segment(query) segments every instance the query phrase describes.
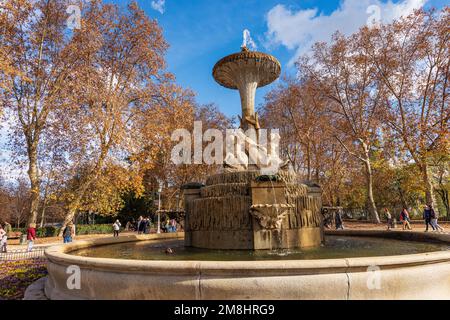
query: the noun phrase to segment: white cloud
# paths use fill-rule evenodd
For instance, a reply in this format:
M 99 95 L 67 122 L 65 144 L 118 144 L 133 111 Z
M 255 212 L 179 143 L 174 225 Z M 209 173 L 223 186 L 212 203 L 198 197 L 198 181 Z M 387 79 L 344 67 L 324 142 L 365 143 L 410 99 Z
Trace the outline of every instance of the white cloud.
M 280 4 L 271 9 L 267 15 L 267 22 L 268 30 L 266 36 L 266 46 L 276 46 L 281 45 L 291 50 L 296 50 L 295 54 L 290 62 L 290 66 L 301 55 L 307 52 L 316 41 L 329 41 L 333 33 L 337 30 L 344 34 L 348 35 L 356 31 L 365 24 L 369 24 L 375 20 L 379 20 L 383 23 L 388 23 L 395 19 L 413 12 L 414 9 L 420 8 L 429 0 L 402 0 L 395 4 L 391 0 L 384 2 L 377 0 L 343 0 L 338 8 L 329 15 L 325 15 L 319 12 L 317 8 L 294 11 Z
M 165 10 L 165 0 L 155 0 L 151 2 L 151 7 L 155 10 L 161 13 L 162 14 L 164 14 Z

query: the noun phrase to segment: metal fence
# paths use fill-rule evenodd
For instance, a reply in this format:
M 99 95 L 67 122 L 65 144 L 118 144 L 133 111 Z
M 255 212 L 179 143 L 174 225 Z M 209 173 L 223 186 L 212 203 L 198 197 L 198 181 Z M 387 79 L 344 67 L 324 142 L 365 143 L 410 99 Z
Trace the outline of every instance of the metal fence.
M 12 250 L 5 253 L 0 253 L 0 261 L 13 261 L 28 260 L 33 259 L 46 260 L 44 252 L 46 248 L 35 248 L 31 251 L 29 251 L 25 249 L 19 250 Z

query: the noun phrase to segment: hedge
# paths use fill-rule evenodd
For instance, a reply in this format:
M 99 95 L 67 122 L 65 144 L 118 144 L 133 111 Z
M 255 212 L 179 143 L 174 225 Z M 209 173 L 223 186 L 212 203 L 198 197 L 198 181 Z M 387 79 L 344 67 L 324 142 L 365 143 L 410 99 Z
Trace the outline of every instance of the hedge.
M 108 234 L 113 232 L 112 224 L 99 224 L 97 225 L 76 225 L 76 235 L 104 234 Z M 53 237 L 57 237 L 59 233 L 60 227 L 48 226 L 41 228 L 36 228 L 36 236 L 39 238 Z M 26 228 L 21 228 L 17 229 L 12 230 L 16 232 L 21 232 L 22 234 L 26 234 Z

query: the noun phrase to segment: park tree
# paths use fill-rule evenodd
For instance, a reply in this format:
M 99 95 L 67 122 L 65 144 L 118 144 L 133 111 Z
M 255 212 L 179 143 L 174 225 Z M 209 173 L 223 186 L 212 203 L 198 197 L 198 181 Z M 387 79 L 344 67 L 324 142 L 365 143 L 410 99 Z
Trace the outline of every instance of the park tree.
M 11 217 L 11 213 L 9 209 L 10 197 L 7 186 L 1 174 L 0 175 L 0 224 L 6 222 L 4 221 L 9 222 Z
M 204 181 L 207 175 L 217 170 L 218 166 L 204 164 L 175 164 L 172 160 L 172 151 L 177 142 L 172 140 L 172 136 L 175 131 L 181 129 L 187 130 L 192 137 L 195 121 L 201 121 L 203 132 L 209 129 L 218 129 L 225 133 L 225 129 L 230 127 L 230 120 L 221 113 L 215 105 L 198 105 L 192 91 L 186 90 L 172 82 L 164 82 L 158 89 L 143 111 L 143 115 L 136 124 L 136 130 L 139 134 L 137 139 L 140 148 L 133 156 L 134 161 L 138 162 L 140 167 L 151 180 L 149 188 L 156 192 L 161 184 L 163 188 L 164 203 L 169 206 L 174 203 L 182 185 L 194 181 Z
M 36 222 L 37 218 L 41 191 L 38 161 L 42 138 L 55 110 L 61 108 L 64 104 L 63 90 L 68 79 L 73 76 L 79 66 L 83 56 L 88 49 L 76 43 L 76 39 L 72 37 L 66 26 L 67 18 L 66 9 L 68 4 L 63 0 L 40 0 L 36 1 L 24 0 L 7 0 L 8 7 L 2 16 L 0 28 L 2 35 L 0 39 L 0 51 L 2 67 L 1 81 L 7 88 L 1 90 L 1 107 L 9 109 L 11 118 L 17 119 L 16 125 L 13 129 L 15 134 L 14 146 L 15 152 L 26 157 L 28 168 L 28 176 L 31 188 L 29 222 Z M 6 12 L 7 18 L 3 17 Z
M 448 27 L 450 23 L 450 8 L 446 7 L 441 12 L 429 11 L 417 11 L 412 15 L 400 19 L 389 25 L 384 25 L 379 28 L 371 30 L 370 41 L 372 45 L 369 51 L 372 63 L 376 68 L 376 76 L 385 86 L 388 93 L 384 104 L 387 110 L 385 120 L 401 143 L 401 147 L 408 152 L 408 156 L 414 161 L 418 168 L 425 188 L 426 202 L 437 208 L 433 180 L 433 171 L 430 165 L 435 154 L 449 154 L 449 129 L 448 125 L 450 116 L 449 101 L 449 96 L 450 32 Z
M 148 18 L 136 3 L 130 3 L 125 11 L 114 5 L 89 5 L 83 12 L 81 28 L 74 36 L 79 47 L 89 47 L 89 54 L 83 57 L 83 64 L 65 87 L 67 106 L 57 114 L 56 126 L 69 144 L 67 155 L 69 159 L 70 171 L 71 175 L 77 175 L 81 172 L 75 188 L 71 190 L 71 195 L 63 225 L 73 220 L 78 210 L 83 207 L 86 197 L 95 184 L 102 181 L 105 171 L 111 176 L 121 173 L 122 167 L 128 167 L 131 172 L 140 169 L 135 166 L 129 166 L 127 159 L 140 147 L 135 136 L 134 125 L 148 102 L 156 93 L 156 89 L 166 78 L 162 72 L 165 64 L 164 57 L 167 46 L 157 22 Z M 130 180 L 139 175 L 129 174 Z M 130 184 L 139 185 L 139 179 Z
M 133 172 L 121 165 L 107 164 L 102 170 L 101 174 L 99 174 L 96 180 L 91 183 L 88 190 L 84 195 L 78 205 L 77 212 L 94 213 L 103 216 L 114 216 L 121 210 L 124 205 L 123 196 L 132 192 L 138 195 L 142 195 L 142 183 L 138 182 L 140 177 L 132 177 Z M 89 170 L 82 170 L 65 185 L 66 189 L 61 192 L 61 196 L 63 201 L 68 204 L 72 203 L 77 195 L 81 183 L 85 181 L 84 174 L 89 174 Z M 138 183 L 138 185 L 133 184 Z
M 301 83 L 293 79 L 286 79 L 279 86 L 267 94 L 265 98 L 265 103 L 260 111 L 262 120 L 265 126 L 281 130 L 283 156 L 286 156 L 294 167 L 296 171 L 306 171 L 306 180 L 312 180 L 314 172 L 317 181 L 321 170 L 317 167 L 320 162 L 321 152 L 317 152 L 321 145 L 322 141 L 326 140 L 325 125 L 324 127 L 325 115 L 324 100 L 316 91 L 312 89 L 310 82 Z
M 10 192 L 10 197 L 9 208 L 11 216 L 11 224 L 15 223 L 16 227 L 19 228 L 28 218 L 31 193 L 28 183 L 25 179 L 20 178 L 13 184 L 11 184 L 9 188 Z
M 0 2 L 0 43 L 1 41 L 0 50 L 0 91 L 7 91 L 11 89 L 11 77 L 18 76 L 24 76 L 13 64 L 12 57 L 13 48 L 2 41 L 2 38 L 11 35 L 14 31 L 15 25 L 22 14 L 29 11 L 32 4 L 26 0 L 5 0 Z M 1 114 L 1 109 L 2 105 L 0 103 L 0 116 Z
M 348 178 L 347 164 L 349 163 L 343 148 L 334 138 L 330 129 L 330 115 L 326 107 L 326 100 L 314 87 L 313 83 L 309 81 L 302 82 L 297 79 L 284 78 L 279 85 L 268 93 L 265 98 L 265 102 L 259 111 L 263 127 L 279 129 L 281 137 L 280 147 L 282 156 L 289 159 L 295 171 L 303 175 L 306 180 L 312 180 L 320 184 L 323 190 L 324 202 L 329 205 L 341 205 L 341 196 L 340 192 L 343 188 L 344 178 Z
M 430 163 L 433 169 L 433 184 L 435 187 L 436 193 L 438 196 L 439 201 L 436 201 L 443 206 L 442 207 L 445 211 L 446 216 L 449 217 L 450 215 L 450 153 L 435 153 L 432 158 Z
M 363 28 L 360 32 L 348 37 L 338 34 L 334 34 L 331 44 L 317 43 L 313 48 L 311 57 L 306 56 L 300 59 L 297 64 L 300 74 L 314 84 L 314 88 L 327 99 L 328 112 L 332 115 L 330 125 L 333 130 L 333 135 L 346 151 L 350 155 L 357 159 L 362 165 L 365 173 L 366 183 L 367 206 L 371 219 L 376 222 L 380 222 L 373 192 L 373 170 L 371 160 L 371 155 L 373 144 L 379 136 L 380 114 L 385 91 L 383 85 L 374 77 L 376 69 L 368 54 L 370 44 L 367 40 L 367 28 Z

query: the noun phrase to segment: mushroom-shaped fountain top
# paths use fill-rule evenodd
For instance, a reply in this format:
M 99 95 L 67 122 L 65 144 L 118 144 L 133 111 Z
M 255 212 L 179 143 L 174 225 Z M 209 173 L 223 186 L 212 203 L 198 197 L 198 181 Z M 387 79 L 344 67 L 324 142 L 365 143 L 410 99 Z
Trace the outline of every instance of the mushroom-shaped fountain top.
M 252 128 L 259 129 L 258 118 L 254 108 L 256 88 L 265 86 L 273 82 L 279 77 L 281 70 L 281 66 L 278 60 L 274 56 L 258 52 L 249 51 L 244 45 L 241 52 L 229 55 L 217 62 L 213 69 L 213 78 L 221 85 L 230 89 L 238 89 L 240 93 L 242 109 L 241 128 L 245 129 Z
M 281 70 L 281 66 L 278 60 L 274 56 L 259 52 L 249 51 L 244 45 L 241 52 L 232 54 L 225 57 L 216 63 L 213 69 L 213 78 L 221 85 L 230 89 L 239 89 L 240 78 L 247 76 L 251 73 L 252 77 L 257 83 L 257 87 L 263 87 L 273 82 L 280 76 Z

